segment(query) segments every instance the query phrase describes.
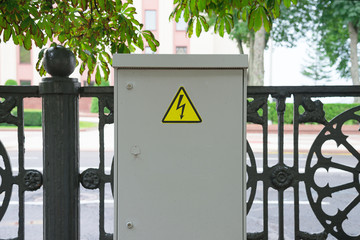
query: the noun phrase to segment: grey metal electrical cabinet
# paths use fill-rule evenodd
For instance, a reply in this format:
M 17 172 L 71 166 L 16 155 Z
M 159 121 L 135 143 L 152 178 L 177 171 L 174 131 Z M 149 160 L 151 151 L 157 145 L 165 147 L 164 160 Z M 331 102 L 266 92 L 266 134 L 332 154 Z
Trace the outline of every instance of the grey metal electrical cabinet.
M 246 117 L 246 71 L 248 64 L 246 55 L 136 55 L 120 54 L 114 56 L 113 63 L 115 70 L 115 151 L 114 178 L 115 218 L 115 240 L 237 240 L 246 239 L 245 217 L 246 213 L 246 145 L 245 129 Z

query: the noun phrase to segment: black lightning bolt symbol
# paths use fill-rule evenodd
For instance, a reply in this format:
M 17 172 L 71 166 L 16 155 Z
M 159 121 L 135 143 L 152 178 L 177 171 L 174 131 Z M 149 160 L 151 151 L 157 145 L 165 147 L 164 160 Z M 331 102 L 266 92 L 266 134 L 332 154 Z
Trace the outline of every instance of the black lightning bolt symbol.
M 180 105 L 182 101 L 184 95 L 180 95 L 179 98 L 178 104 L 176 110 L 180 109 L 181 107 L 182 109 L 182 113 L 181 111 L 180 119 L 182 119 L 184 115 L 183 115 L 185 107 L 185 104 Z

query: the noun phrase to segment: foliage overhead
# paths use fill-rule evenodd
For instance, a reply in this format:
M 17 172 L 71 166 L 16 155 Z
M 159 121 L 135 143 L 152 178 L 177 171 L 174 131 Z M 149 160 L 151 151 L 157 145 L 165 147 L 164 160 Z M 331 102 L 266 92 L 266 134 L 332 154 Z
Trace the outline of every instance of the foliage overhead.
M 229 35 L 235 24 L 234 14 L 236 14 L 237 19 L 241 19 L 245 22 L 247 22 L 248 28 L 257 31 L 263 26 L 267 32 L 271 31 L 273 19 L 280 17 L 280 7 L 282 2 L 285 7 L 290 7 L 292 3 L 296 5 L 298 0 L 174 0 L 175 7 L 173 12 L 171 13 L 170 18 L 174 18 L 177 23 L 182 15 L 184 18 L 185 22 L 188 22 L 188 35 L 190 38 L 193 34 L 195 29 L 196 36 L 200 36 L 202 30 L 208 31 L 209 25 L 205 16 L 210 16 L 214 15 L 217 16 L 214 26 L 215 33 L 219 33 L 222 37 L 226 31 Z
M 144 39 L 154 52 L 159 43 L 151 32 L 143 29 L 143 24 L 139 23 L 135 18 L 136 10 L 132 5 L 133 1 L 111 0 L 13 0 L 9 1 L 0 1 L 0 33 L 4 42 L 11 40 L 17 45 L 23 46 L 29 51 L 32 47 L 32 40 L 38 48 L 42 48 L 50 42 L 59 42 L 73 51 L 78 60 L 80 58 L 80 75 L 88 68 L 88 82 L 90 82 L 91 74 L 95 72 L 96 83 L 100 83 L 102 77 L 107 80 L 109 75 L 112 62 L 112 58 L 109 54 L 120 53 L 130 53 L 137 47 L 144 50 Z M 39 53 L 39 60 L 36 67 L 42 76 L 46 74 L 41 62 L 45 49 Z
M 350 59 L 349 31 L 348 26 L 351 22 L 358 31 L 358 40 L 360 37 L 360 1 L 354 0 L 339 1 L 327 0 L 300 0 L 296 7 L 292 6 L 288 9 L 281 11 L 281 15 L 274 23 L 274 27 L 272 32 L 272 36 L 275 42 L 292 48 L 300 38 L 304 37 L 308 39 L 313 37 L 313 33 L 318 35 L 317 43 L 319 52 L 330 60 L 330 64 L 336 67 L 341 76 L 347 78 L 351 75 L 349 69 Z
M 356 29 L 360 30 L 360 2 L 353 0 L 341 1 L 319 0 L 316 7 L 317 8 L 318 18 L 317 30 L 321 36 L 319 43 L 330 60 L 331 63 L 336 66 L 342 77 L 349 77 L 350 75 L 349 67 L 350 63 L 350 56 L 349 33 L 348 24 L 352 23 Z M 360 37 L 360 31 L 358 31 L 358 40 Z

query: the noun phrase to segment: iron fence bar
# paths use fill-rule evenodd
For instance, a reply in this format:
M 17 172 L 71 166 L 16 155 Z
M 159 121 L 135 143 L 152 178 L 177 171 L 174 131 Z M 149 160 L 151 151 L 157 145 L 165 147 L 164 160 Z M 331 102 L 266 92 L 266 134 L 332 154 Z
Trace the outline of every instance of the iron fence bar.
M 268 120 L 267 122 L 268 116 L 268 105 L 267 100 L 265 106 L 261 109 L 263 109 L 263 120 L 264 118 L 263 127 L 263 174 L 268 171 L 269 168 L 268 163 L 268 144 L 267 146 L 268 138 Z M 265 238 L 263 239 L 267 240 L 268 238 L 269 228 L 268 217 L 269 213 L 268 204 L 268 194 L 270 185 L 267 183 L 268 184 L 263 183 L 263 223 L 264 225 L 263 230 L 265 234 Z M 266 95 L 266 100 L 268 97 L 268 95 Z
M 18 96 L 17 100 L 18 104 L 17 105 L 18 133 L 18 167 L 19 169 L 18 174 L 19 178 L 18 183 L 18 187 L 19 209 L 19 223 L 18 234 L 19 240 L 23 240 L 25 236 L 24 235 L 25 226 L 24 223 L 25 216 L 24 209 L 24 194 L 25 190 L 20 180 L 22 178 L 20 177 L 24 175 L 25 168 L 24 170 L 24 157 L 25 151 L 24 142 L 25 140 L 23 114 L 24 110 L 23 109 L 23 98 Z
M 278 162 L 279 166 L 283 166 L 284 164 L 284 115 L 286 108 L 285 101 L 286 103 L 286 98 L 283 96 L 278 96 L 276 99 L 276 107 L 278 118 Z M 283 240 L 284 238 L 284 193 L 283 189 L 279 189 L 278 192 L 278 211 L 279 217 L 278 215 L 279 227 L 279 240 Z
M 267 144 L 268 140 L 268 133 L 267 135 L 268 129 L 268 121 L 267 123 L 268 115 L 268 103 L 266 102 L 265 106 L 262 108 L 264 113 L 263 120 L 264 120 L 262 126 L 263 124 L 263 170 L 262 175 L 266 174 L 269 170 L 268 161 L 268 148 Z M 268 220 L 269 210 L 268 205 L 269 189 L 270 185 L 267 183 L 263 182 L 263 217 L 264 217 L 263 221 L 264 227 L 263 227 L 265 235 L 264 234 L 264 239 L 268 240 L 269 232 L 269 224 L 267 218 Z M 266 95 L 266 100 L 268 97 L 268 95 Z
M 39 87 L 37 86 L 0 86 L 0 92 L 2 96 L 20 96 L 24 98 L 27 97 L 40 97 L 39 92 Z
M 290 97 L 290 94 L 303 94 L 310 97 L 341 97 L 356 96 L 360 96 L 360 86 L 350 86 L 334 85 L 332 86 L 274 86 L 272 87 L 268 86 L 264 87 L 258 86 L 248 86 L 248 96 L 260 95 L 261 94 L 279 95 L 284 95 Z
M 113 96 L 114 92 L 114 88 L 113 86 L 99 87 L 95 87 L 91 86 L 93 87 L 82 87 L 79 89 L 79 93 L 80 97 L 91 97 L 108 96 Z
M 104 171 L 105 165 L 105 147 L 104 134 L 105 120 L 104 107 L 105 109 L 104 103 L 101 98 L 97 98 L 99 99 L 98 103 L 99 109 L 99 131 L 100 149 L 99 147 L 100 161 L 99 166 L 100 174 L 105 175 L 105 169 Z M 104 212 L 105 206 L 104 202 L 105 194 L 105 183 L 103 180 L 100 186 L 99 185 L 100 197 L 100 221 L 99 228 L 100 236 L 100 240 L 105 240 L 105 234 L 106 236 L 105 227 L 105 210 Z
M 294 95 L 293 117 L 293 149 L 294 147 L 293 156 L 294 157 L 293 164 L 294 172 L 299 173 L 299 120 L 298 122 L 299 117 L 299 113 L 298 108 L 300 99 L 299 99 L 298 95 Z M 299 240 L 300 226 L 300 218 L 299 199 L 300 201 L 299 192 L 299 180 L 295 182 L 294 189 L 294 238 L 295 240 Z

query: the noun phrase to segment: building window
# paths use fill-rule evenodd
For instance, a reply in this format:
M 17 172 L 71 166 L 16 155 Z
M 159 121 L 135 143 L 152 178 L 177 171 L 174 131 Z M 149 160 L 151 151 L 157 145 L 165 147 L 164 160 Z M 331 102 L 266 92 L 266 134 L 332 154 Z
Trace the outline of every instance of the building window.
M 29 80 L 20 80 L 20 85 L 23 86 L 30 86 L 31 85 L 31 81 Z
M 148 30 L 156 30 L 156 11 L 154 10 L 146 10 L 145 13 L 145 29 Z
M 145 54 L 154 54 L 157 52 L 152 51 L 150 47 L 148 46 L 146 47 L 145 48 Z
M 176 30 L 179 31 L 186 31 L 188 26 L 188 25 L 185 21 L 182 15 L 179 19 L 179 20 L 176 24 Z
M 20 63 L 29 64 L 31 63 L 31 53 L 28 49 L 27 51 L 23 46 L 20 46 Z
M 176 47 L 176 54 L 187 54 L 187 47 Z

